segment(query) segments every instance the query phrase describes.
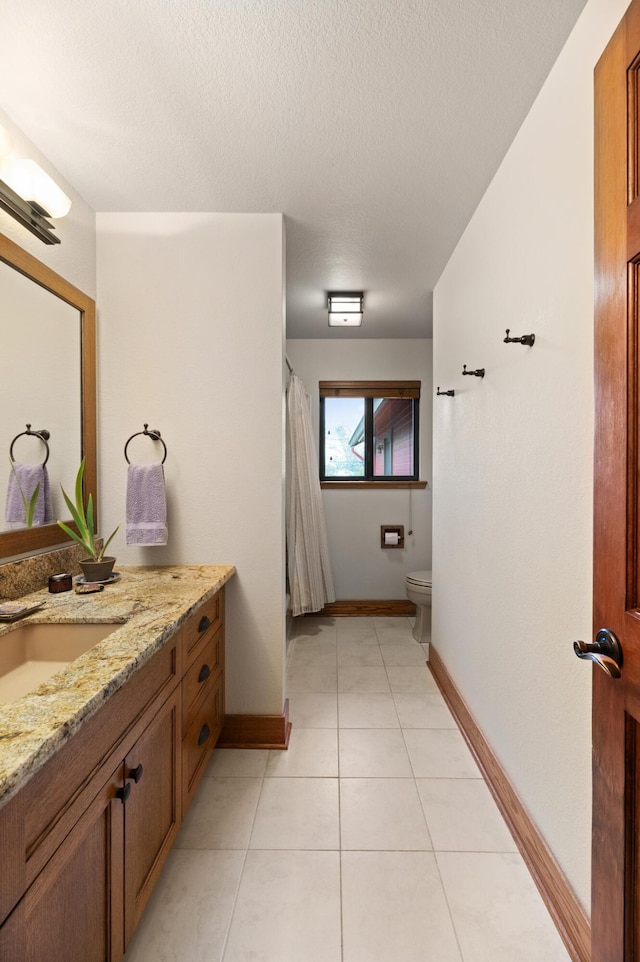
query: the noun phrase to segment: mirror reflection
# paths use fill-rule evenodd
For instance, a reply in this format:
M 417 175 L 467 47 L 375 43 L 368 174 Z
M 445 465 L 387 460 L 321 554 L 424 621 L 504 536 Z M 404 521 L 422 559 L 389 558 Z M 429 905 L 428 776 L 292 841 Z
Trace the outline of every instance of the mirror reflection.
M 81 415 L 81 314 L 77 309 L 8 264 L 0 262 L 0 300 L 2 323 L 3 367 L 0 388 L 0 531 L 40 525 L 68 516 L 60 491 L 61 483 L 68 489 L 82 456 Z
M 97 521 L 96 421 L 95 374 L 96 368 L 95 301 L 4 235 L 0 234 L 0 329 L 2 333 L 2 372 L 0 376 L 0 561 L 47 548 L 71 543 L 55 522 L 58 518 L 72 524 L 61 494 L 61 485 L 71 491 L 81 459 L 86 459 L 85 490 L 94 493 L 94 508 Z

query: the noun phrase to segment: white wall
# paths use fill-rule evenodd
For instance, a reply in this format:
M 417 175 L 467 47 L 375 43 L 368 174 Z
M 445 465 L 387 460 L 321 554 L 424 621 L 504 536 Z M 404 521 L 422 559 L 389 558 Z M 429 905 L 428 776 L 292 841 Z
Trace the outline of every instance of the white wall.
M 434 380 L 457 391 L 452 403 L 434 406 L 434 530 L 433 643 L 523 801 L 584 905 L 589 906 L 591 816 L 590 699 L 591 671 L 574 657 L 571 641 L 591 636 L 593 360 L 593 67 L 627 5 L 626 0 L 590 0 L 575 29 L 437 285 L 434 300 Z M 502 344 L 507 326 L 513 335 L 536 333 L 534 348 Z M 484 381 L 459 376 L 463 364 L 487 368 Z
M 280 214 L 98 214 L 99 462 L 102 531 L 109 533 L 118 522 L 124 525 L 112 545 L 121 564 L 234 563 L 239 572 L 227 587 L 227 713 L 278 714 L 283 709 L 284 603 L 284 434 L 283 399 L 284 291 L 283 220 Z M 163 548 L 127 548 L 124 534 L 126 475 L 123 445 L 145 422 L 161 431 L 169 452 L 165 466 L 168 500 L 169 544 Z M 129 452 L 131 460 L 145 460 L 144 439 L 136 439 Z
M 0 231 L 12 240 L 91 297 L 95 298 L 96 283 L 95 266 L 95 213 L 56 169 L 23 134 L 4 112 L 0 109 L 0 160 L 7 150 L 10 156 L 22 159 L 33 159 L 49 174 L 72 201 L 71 210 L 65 218 L 52 221 L 61 240 L 58 245 L 47 245 L 21 225 L 7 213 L 0 209 Z
M 401 379 L 422 381 L 420 405 L 420 479 L 428 482 L 427 489 L 367 490 L 322 490 L 337 599 L 406 599 L 404 580 L 407 572 L 431 567 L 432 341 L 427 339 L 401 340 L 369 339 L 322 340 L 318 339 L 287 339 L 287 356 L 312 397 L 314 426 L 317 445 L 319 417 L 318 384 L 319 380 L 364 379 Z M 405 550 L 380 549 L 380 524 L 405 524 Z M 413 535 L 408 536 L 411 502 Z

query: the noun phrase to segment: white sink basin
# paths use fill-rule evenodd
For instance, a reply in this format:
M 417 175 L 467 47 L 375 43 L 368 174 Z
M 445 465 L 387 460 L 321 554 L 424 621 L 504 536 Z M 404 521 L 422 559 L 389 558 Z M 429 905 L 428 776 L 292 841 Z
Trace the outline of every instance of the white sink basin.
M 22 623 L 0 638 L 0 704 L 10 703 L 33 691 L 41 684 L 100 642 L 119 627 L 120 623 L 63 624 L 37 623 Z

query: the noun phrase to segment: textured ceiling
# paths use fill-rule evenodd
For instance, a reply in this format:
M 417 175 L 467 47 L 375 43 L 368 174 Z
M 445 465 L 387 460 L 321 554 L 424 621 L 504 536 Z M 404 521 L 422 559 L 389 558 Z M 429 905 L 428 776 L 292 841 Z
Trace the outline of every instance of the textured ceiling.
M 424 337 L 431 332 L 431 290 L 583 7 L 586 0 L 3 0 L 0 39 L 0 106 L 97 211 L 153 211 L 284 212 L 287 220 L 287 332 L 289 337 Z M 365 317 L 362 329 L 328 330 L 324 294 L 331 289 L 364 289 Z

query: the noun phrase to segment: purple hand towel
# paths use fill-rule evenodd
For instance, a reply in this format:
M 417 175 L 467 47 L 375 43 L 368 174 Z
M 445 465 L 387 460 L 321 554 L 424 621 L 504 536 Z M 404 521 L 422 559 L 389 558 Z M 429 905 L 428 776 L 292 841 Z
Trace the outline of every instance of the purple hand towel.
M 163 464 L 132 464 L 128 465 L 127 482 L 126 515 L 126 541 L 127 545 L 148 546 L 166 545 L 168 536 L 165 486 Z
M 6 502 L 5 519 L 7 523 L 25 525 L 26 517 L 21 492 L 25 499 L 29 503 L 37 485 L 40 484 L 33 517 L 33 525 L 47 524 L 54 520 L 48 471 L 45 464 L 22 464 L 14 461 L 9 477 Z

